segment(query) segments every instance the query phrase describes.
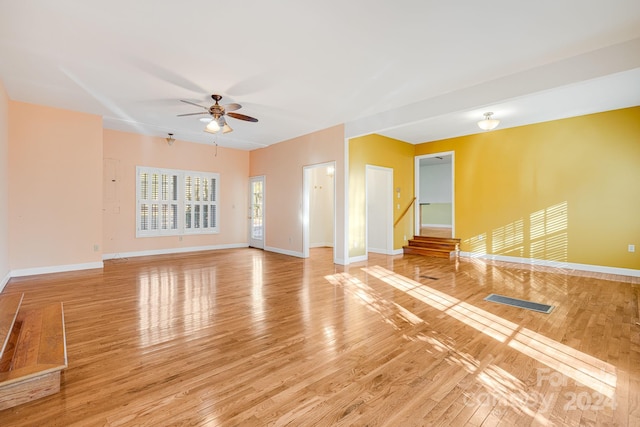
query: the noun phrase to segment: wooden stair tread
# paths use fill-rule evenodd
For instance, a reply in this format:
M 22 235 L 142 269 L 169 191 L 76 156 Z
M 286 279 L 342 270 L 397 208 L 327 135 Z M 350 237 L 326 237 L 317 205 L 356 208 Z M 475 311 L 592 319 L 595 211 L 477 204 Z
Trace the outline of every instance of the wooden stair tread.
M 450 257 L 453 251 L 440 249 L 424 248 L 412 246 L 404 246 L 403 250 L 405 254 L 413 254 L 446 258 Z
M 7 346 L 10 341 L 10 337 L 14 326 L 23 297 L 23 294 L 9 294 L 5 295 L 0 295 L 0 359 L 1 361 Z
M 458 245 L 454 243 L 442 242 L 431 242 L 411 239 L 409 242 L 408 246 L 417 247 L 439 248 L 444 249 L 455 250 Z
M 417 241 L 427 242 L 450 243 L 455 244 L 459 244 L 461 240 L 460 238 L 448 238 L 442 237 L 420 236 L 414 236 L 412 240 Z
M 22 324 L 11 369 L 13 370 L 29 366 L 43 364 L 66 365 L 66 353 L 64 335 L 63 309 L 61 303 L 56 303 L 37 310 L 32 310 L 25 313 L 20 313 L 19 320 Z
M 444 258 L 449 258 L 452 253 L 457 253 L 460 241 L 460 238 L 450 238 L 421 236 L 414 236 L 414 238 L 408 241 L 408 245 L 403 247 L 403 252 L 406 254 L 413 254 Z
M 40 308 L 27 311 L 19 310 L 14 320 L 12 328 L 9 332 L 10 339 L 8 344 L 12 357 L 3 361 L 0 377 L 0 410 L 8 408 L 58 392 L 60 388 L 60 372 L 67 367 L 66 341 L 64 323 L 63 303 L 57 303 Z
M 38 364 L 0 373 L 0 398 L 2 388 L 8 385 L 25 381 L 58 371 L 61 371 L 67 368 L 66 364 Z

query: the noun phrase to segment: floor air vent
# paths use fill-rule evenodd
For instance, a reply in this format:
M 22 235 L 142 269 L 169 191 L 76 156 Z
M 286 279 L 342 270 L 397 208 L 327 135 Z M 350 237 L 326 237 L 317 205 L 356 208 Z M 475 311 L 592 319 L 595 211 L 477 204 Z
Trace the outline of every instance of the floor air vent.
M 508 297 L 495 294 L 491 294 L 484 299 L 484 300 L 498 303 L 517 307 L 535 311 L 544 313 L 549 314 L 553 310 L 554 306 L 529 301 Z

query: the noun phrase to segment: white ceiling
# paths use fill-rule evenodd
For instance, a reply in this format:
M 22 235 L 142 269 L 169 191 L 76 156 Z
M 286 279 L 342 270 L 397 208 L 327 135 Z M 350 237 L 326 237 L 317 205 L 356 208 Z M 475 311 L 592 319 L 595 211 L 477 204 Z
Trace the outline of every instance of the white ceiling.
M 102 115 L 107 128 L 160 136 L 173 132 L 178 140 L 212 144 L 214 137 L 202 131 L 204 126 L 196 117 L 175 117 L 198 109 L 179 101 L 183 99 L 209 106 L 212 92 L 224 95 L 222 103 L 237 102 L 244 106 L 237 112 L 259 118 L 258 124 L 228 119 L 235 132 L 216 137 L 219 145 L 251 150 L 345 122 L 347 137 L 375 132 L 413 143 L 417 143 L 477 132 L 475 123 L 485 111 L 494 111 L 503 128 L 640 104 L 640 2 L 636 0 L 597 1 L 593 0 L 540 0 L 536 2 L 497 0 L 487 3 L 468 0 L 449 2 L 426 0 L 371 1 L 359 0 L 225 2 L 194 0 L 178 2 L 142 0 L 77 1 L 73 0 L 0 0 L 0 77 L 10 99 Z

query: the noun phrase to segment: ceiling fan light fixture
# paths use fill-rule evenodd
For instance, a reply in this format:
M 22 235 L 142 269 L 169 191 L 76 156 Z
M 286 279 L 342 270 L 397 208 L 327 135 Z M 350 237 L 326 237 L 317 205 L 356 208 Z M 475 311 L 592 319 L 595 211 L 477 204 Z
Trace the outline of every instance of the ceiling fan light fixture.
M 258 122 L 258 119 L 250 116 L 234 112 L 242 107 L 240 104 L 234 103 L 223 105 L 219 105 L 219 102 L 222 98 L 222 96 L 217 94 L 210 95 L 215 102 L 215 104 L 207 108 L 207 107 L 201 105 L 188 100 L 180 100 L 180 101 L 203 109 L 204 111 L 193 113 L 178 114 L 178 116 L 187 116 L 208 114 L 209 117 L 202 117 L 198 119 L 204 123 L 208 123 L 203 131 L 210 133 L 215 134 L 222 130 L 222 134 L 234 131 L 226 122 L 225 116 L 227 115 L 227 111 L 229 111 L 228 116 L 238 120 L 253 122 Z
M 484 119 L 477 122 L 479 128 L 486 131 L 495 129 L 499 124 L 501 120 L 490 118 L 493 114 L 493 112 L 487 112 L 485 113 L 484 114 L 485 118 Z
M 217 121 L 218 120 L 211 120 L 207 125 L 204 130 L 209 133 L 216 133 L 220 130 L 220 126 Z

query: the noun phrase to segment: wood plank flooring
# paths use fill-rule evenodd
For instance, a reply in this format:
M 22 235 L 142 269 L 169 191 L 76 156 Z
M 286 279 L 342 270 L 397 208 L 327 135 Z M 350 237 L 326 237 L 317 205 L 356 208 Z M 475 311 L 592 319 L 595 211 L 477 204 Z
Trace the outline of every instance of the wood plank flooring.
M 238 249 L 107 261 L 104 269 L 11 279 L 3 294 L 25 294 L 23 306 L 38 307 L 57 301 L 64 302 L 68 360 L 59 393 L 0 412 L 0 426 L 284 426 L 415 426 L 640 425 L 640 330 L 636 294 L 629 278 L 606 276 L 591 277 L 555 269 L 494 263 L 466 259 L 452 260 L 407 255 L 389 256 L 370 254 L 370 260 L 343 268 L 331 263 L 331 249 L 314 249 L 307 260 L 251 249 Z M 490 292 L 556 306 L 549 315 L 484 301 Z

